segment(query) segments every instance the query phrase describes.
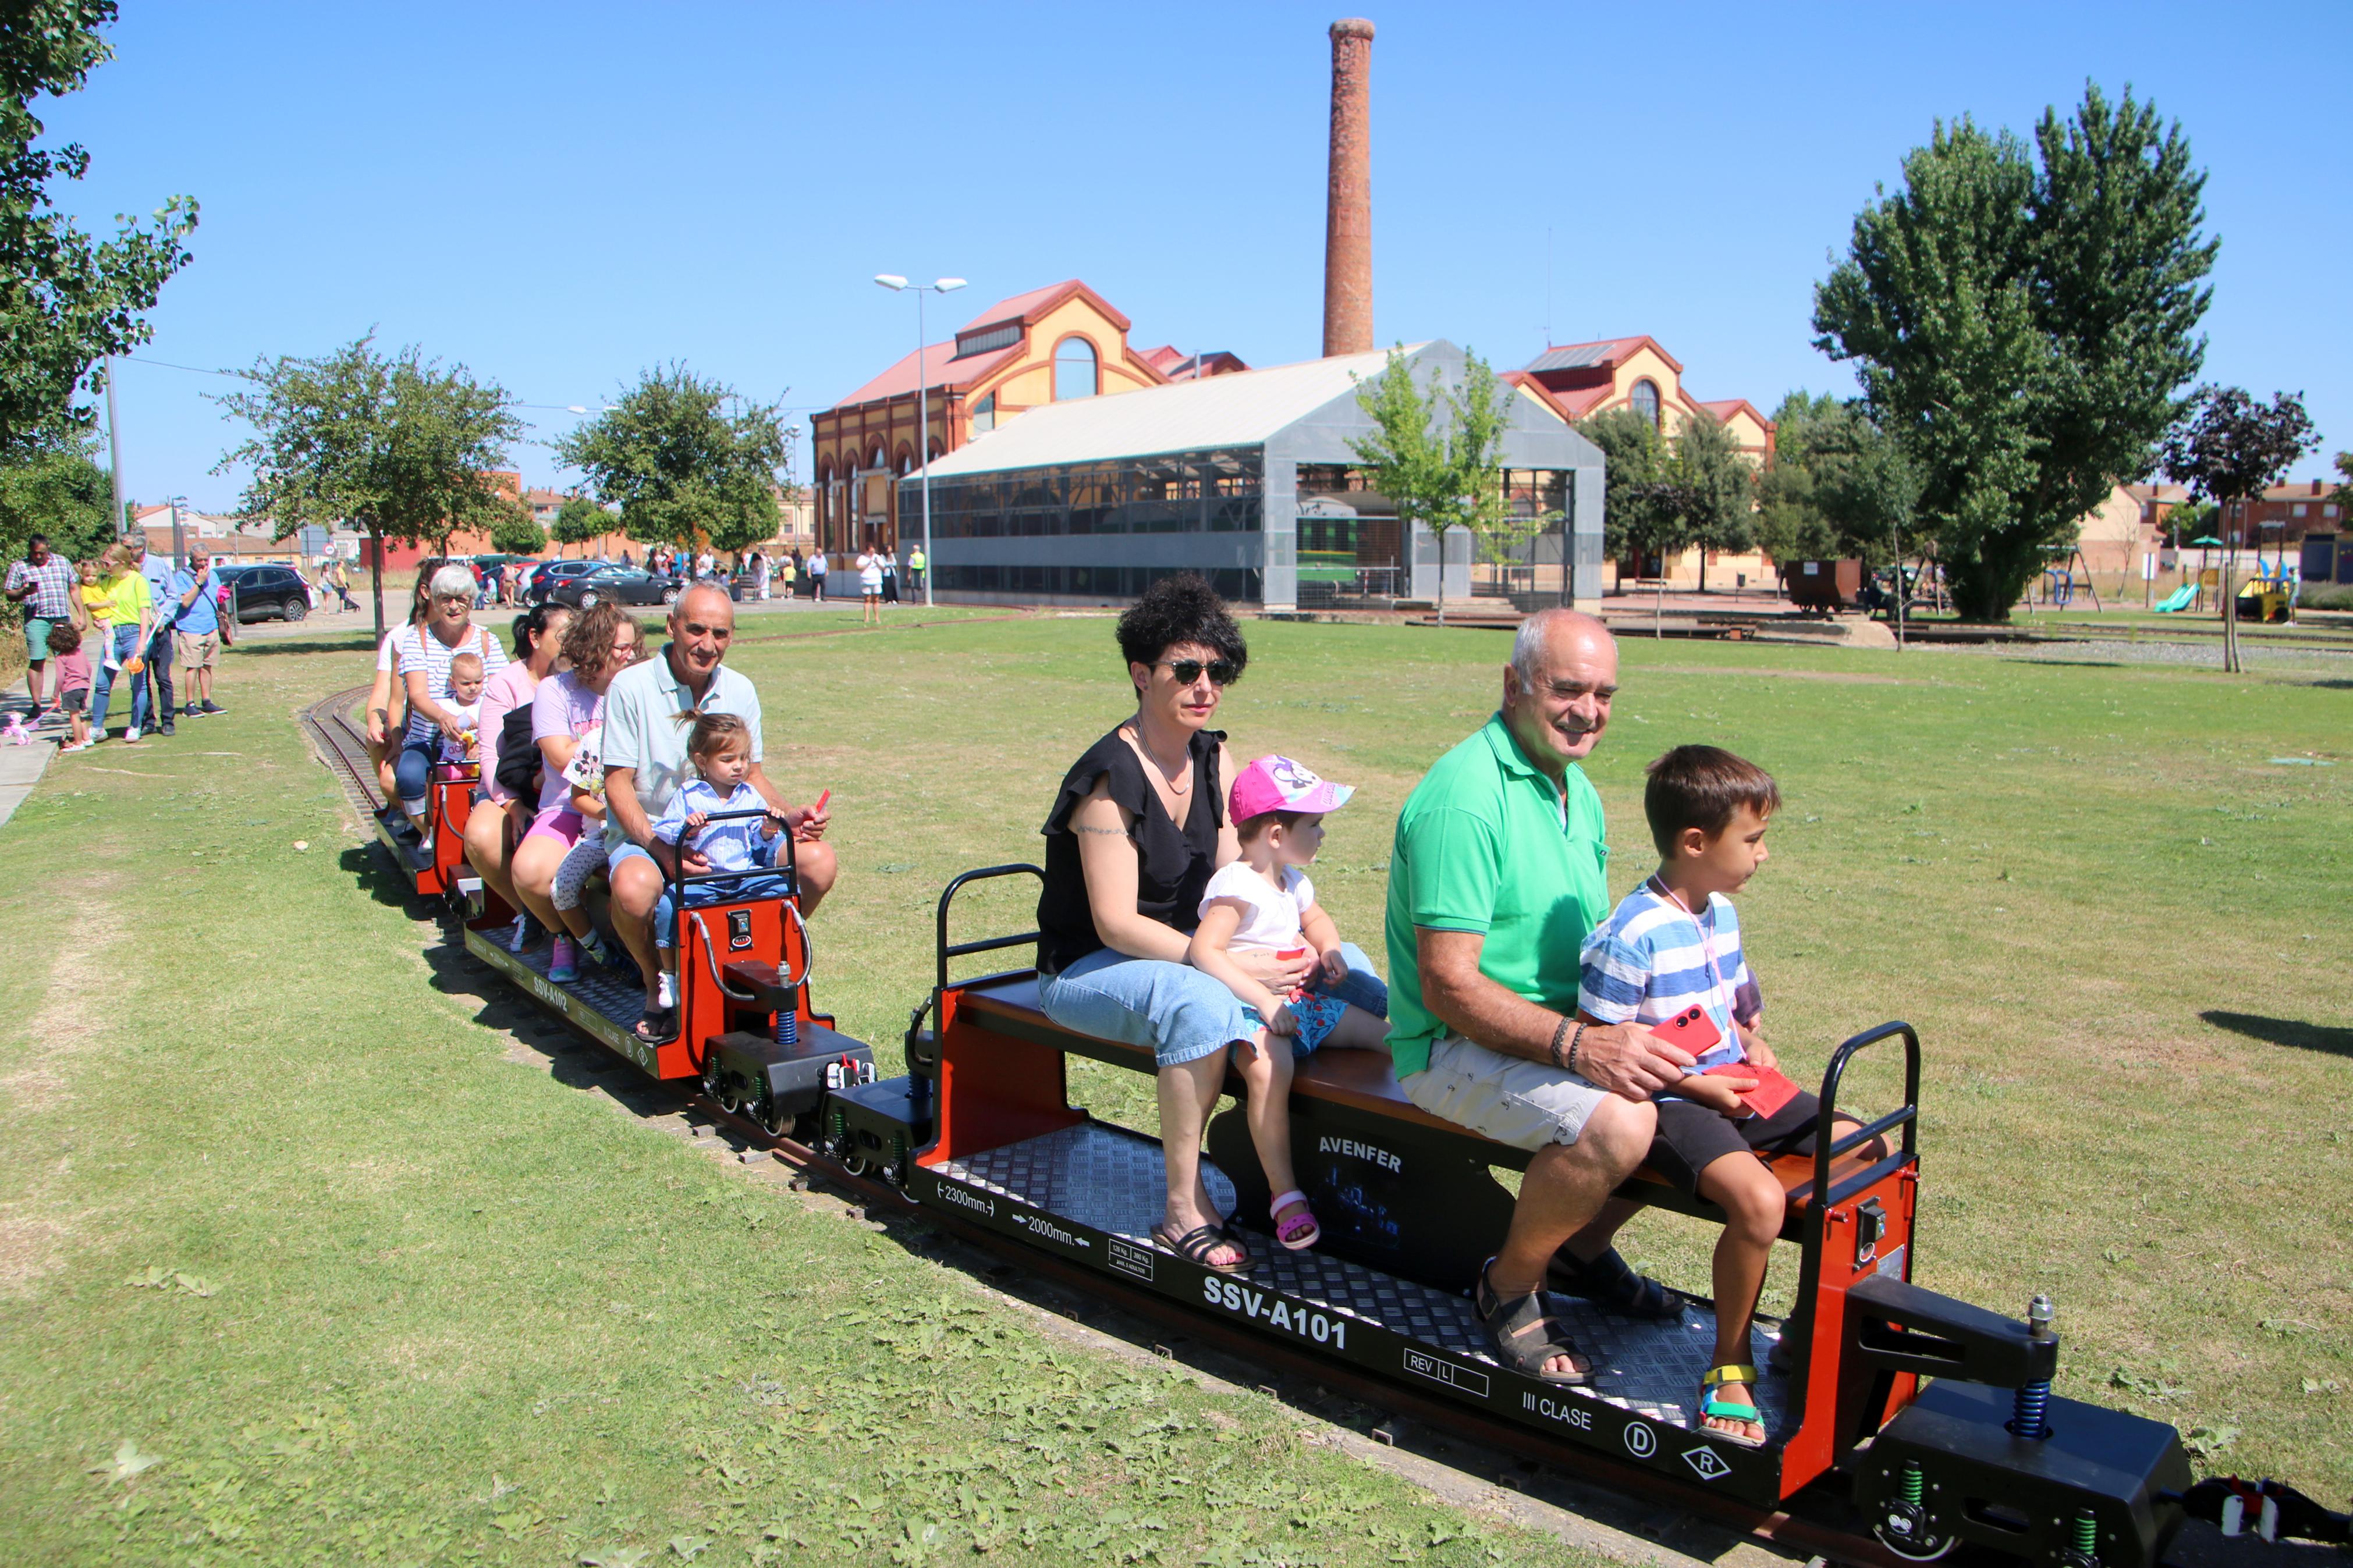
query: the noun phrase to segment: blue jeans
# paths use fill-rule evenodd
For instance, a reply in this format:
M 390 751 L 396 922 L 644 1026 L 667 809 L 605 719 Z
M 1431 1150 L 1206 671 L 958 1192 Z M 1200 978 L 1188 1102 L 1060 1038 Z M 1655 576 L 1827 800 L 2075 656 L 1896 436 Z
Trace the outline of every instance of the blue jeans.
M 688 908 L 784 897 L 790 891 L 790 882 L 785 876 L 773 873 L 750 873 L 726 881 L 690 885 L 684 890 Z M 673 921 L 677 910 L 670 890 L 666 887 L 655 908 L 653 919 L 657 947 L 673 947 Z
M 158 626 L 152 637 L 144 656 L 147 666 L 144 677 L 153 684 L 154 694 L 150 710 L 159 726 L 171 723 L 174 714 L 174 648 L 173 626 L 167 622 Z
M 433 765 L 440 750 L 441 732 L 437 727 L 420 738 L 412 733 L 405 740 L 396 763 L 396 792 L 404 806 L 411 816 L 421 816 L 427 808 Z
M 1134 958 L 1106 948 L 1080 959 L 1056 975 L 1039 977 L 1040 1007 L 1053 1022 L 1073 1031 L 1152 1049 L 1161 1068 L 1195 1061 L 1251 1037 L 1260 1026 L 1244 1005 L 1223 984 L 1202 972 L 1177 963 Z M 1343 943 L 1350 972 L 1339 984 L 1313 984 L 1310 988 L 1387 1017 L 1387 989 L 1360 948 Z
M 112 684 L 118 672 L 101 658 L 96 670 L 92 700 L 91 734 L 104 736 Z M 111 627 L 110 634 L 117 665 L 138 656 L 140 629 L 135 624 Z M 126 677 L 131 688 L 131 728 L 142 730 L 147 725 L 149 708 L 147 685 L 143 677 Z

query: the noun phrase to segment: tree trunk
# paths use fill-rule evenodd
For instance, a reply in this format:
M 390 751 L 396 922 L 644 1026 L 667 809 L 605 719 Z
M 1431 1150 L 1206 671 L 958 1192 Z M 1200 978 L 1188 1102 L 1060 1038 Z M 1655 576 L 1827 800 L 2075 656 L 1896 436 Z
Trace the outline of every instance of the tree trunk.
M 381 648 L 385 634 L 383 603 L 383 566 L 385 548 L 384 538 L 380 531 L 371 528 L 370 534 L 374 543 L 371 563 L 371 580 L 376 645 Z
M 2220 583 L 2220 595 L 2223 624 L 2223 670 L 2229 673 L 2240 673 L 2242 668 L 2236 629 L 2235 542 L 2226 528 L 2225 561 Z

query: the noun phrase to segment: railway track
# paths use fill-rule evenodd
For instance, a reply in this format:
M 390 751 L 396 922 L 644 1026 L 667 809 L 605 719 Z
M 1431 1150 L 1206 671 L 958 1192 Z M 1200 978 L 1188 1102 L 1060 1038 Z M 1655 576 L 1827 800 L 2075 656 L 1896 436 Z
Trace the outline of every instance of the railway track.
M 438 968 L 461 966 L 470 984 L 501 979 L 518 1007 L 518 1058 L 552 1062 L 568 1044 L 624 1110 L 715 1153 L 731 1152 L 745 1162 L 774 1161 L 794 1186 L 818 1193 L 903 1236 L 944 1237 L 976 1262 L 944 1257 L 990 1289 L 1060 1317 L 1079 1318 L 1058 1296 L 1110 1310 L 1113 1321 L 1082 1318 L 1090 1329 L 1184 1363 L 1202 1373 L 1279 1395 L 1318 1419 L 1334 1423 L 1333 1395 L 1369 1415 L 1335 1423 L 1393 1446 L 1403 1440 L 1457 1476 L 1489 1479 L 1530 1500 L 1516 1521 L 1609 1555 L 1687 1568 L 1706 1561 L 1746 1568 L 1803 1558 L 1864 1568 L 1903 1568 L 1905 1560 L 1882 1548 L 1844 1496 L 1817 1487 L 1797 1494 L 1781 1509 L 1766 1510 L 1588 1451 L 1563 1467 L 1560 1447 L 1529 1430 L 1253 1331 L 1025 1245 L 940 1206 L 918 1204 L 891 1182 L 726 1109 L 707 1095 L 641 1077 L 573 1015 L 550 1016 L 510 975 L 470 951 L 450 906 L 442 905 L 443 943 L 427 959 Z M 301 728 L 361 819 L 376 819 L 385 803 L 354 713 L 367 689 L 354 688 L 325 697 L 301 712 Z M 2230 1539 L 2195 1520 L 2177 1535 L 2163 1558 L 2167 1568 L 2236 1568 L 2343 1559 L 2333 1547 L 2267 1545 L 2252 1534 Z M 563 1043 L 533 1044 L 520 1026 L 533 1020 Z M 1462 1489 L 1413 1474 L 1414 1480 L 1458 1501 Z M 1456 1440 L 1423 1443 L 1416 1427 Z

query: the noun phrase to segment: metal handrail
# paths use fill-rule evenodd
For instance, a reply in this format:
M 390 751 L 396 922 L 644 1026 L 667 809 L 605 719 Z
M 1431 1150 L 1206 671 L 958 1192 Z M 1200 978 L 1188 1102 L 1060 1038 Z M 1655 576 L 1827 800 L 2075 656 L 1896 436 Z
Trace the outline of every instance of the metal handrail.
M 1916 1031 L 1906 1022 L 1892 1021 L 1848 1038 L 1834 1051 L 1822 1080 L 1816 1140 L 1813 1205 L 1817 1215 L 1825 1215 L 1829 1206 L 1840 1195 L 1831 1190 L 1831 1171 L 1834 1158 L 1900 1125 L 1904 1131 L 1901 1153 L 1885 1157 L 1848 1184 L 1850 1191 L 1868 1185 L 1887 1172 L 1916 1157 L 1920 1048 Z M 1834 1139 L 1837 1094 L 1849 1063 L 1858 1053 L 1885 1039 L 1899 1037 L 1905 1042 L 1905 1104 L 1841 1139 Z

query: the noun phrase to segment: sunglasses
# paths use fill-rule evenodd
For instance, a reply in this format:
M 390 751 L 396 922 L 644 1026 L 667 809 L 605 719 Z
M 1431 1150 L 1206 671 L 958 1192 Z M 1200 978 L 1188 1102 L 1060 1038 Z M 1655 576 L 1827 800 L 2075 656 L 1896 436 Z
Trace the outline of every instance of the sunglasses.
M 1222 688 L 1232 684 L 1239 675 L 1239 668 L 1231 660 L 1220 659 L 1207 662 L 1187 659 L 1176 661 L 1166 661 L 1157 667 L 1167 668 L 1179 685 L 1187 686 L 1194 684 L 1206 670 L 1213 685 Z

